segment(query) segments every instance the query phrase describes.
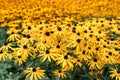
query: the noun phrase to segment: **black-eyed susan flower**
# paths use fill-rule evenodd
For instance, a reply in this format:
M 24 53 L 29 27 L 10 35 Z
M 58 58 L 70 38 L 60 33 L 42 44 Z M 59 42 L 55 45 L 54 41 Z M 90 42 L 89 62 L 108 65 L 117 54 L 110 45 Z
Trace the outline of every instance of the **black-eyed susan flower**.
M 26 62 L 27 58 L 27 56 L 22 54 L 17 54 L 17 56 L 15 56 L 15 61 L 14 62 L 20 66 L 21 65 L 25 62 Z
M 44 51 L 40 51 L 39 57 L 40 55 L 40 61 L 43 62 L 48 59 L 48 60 L 50 63 L 53 59 L 55 61 L 57 59 L 55 59 L 57 55 L 56 53 L 55 55 L 55 53 L 50 50 L 52 49 L 48 49 Z
M 12 47 L 12 43 L 4 42 L 4 44 L 1 48 L 1 50 L 7 50 L 12 49 L 11 45 Z
M 42 33 L 40 32 L 39 36 L 40 34 L 39 38 L 40 36 L 40 41 L 48 43 L 53 43 L 55 39 L 56 38 L 54 34 L 51 33 L 51 28 L 48 26 L 47 26 L 43 28 Z
M 54 44 L 50 46 L 52 47 L 51 51 L 57 54 L 64 54 L 62 55 L 66 54 L 67 50 L 67 45 L 66 47 L 67 43 L 66 45 L 66 39 L 65 39 L 61 37 L 60 37 L 54 42 L 56 43 L 52 43 Z
M 75 54 L 78 54 L 78 58 L 82 61 L 83 60 L 87 62 L 90 60 L 88 59 L 92 59 L 91 58 L 90 54 L 86 52 L 87 51 L 83 49 L 81 52 L 80 50 L 78 51 L 79 50 L 75 51 Z
M 82 63 L 81 59 L 77 58 L 73 59 L 75 60 L 75 66 L 77 66 L 81 67 L 82 65 Z
M 120 80 L 120 72 L 119 68 L 111 68 L 110 74 L 111 72 L 110 77 L 113 78 L 115 77 L 115 80 Z
M 57 60 L 57 64 L 60 64 L 62 68 L 63 69 L 68 70 L 73 69 L 74 65 L 72 64 L 74 64 L 73 57 L 72 57 L 69 55 L 59 55 L 56 60 Z
M 53 75 L 57 76 L 58 77 L 63 79 L 67 77 L 66 72 L 65 70 L 55 70 L 54 72 L 53 70 Z
M 88 64 L 90 69 L 92 70 L 95 69 L 101 69 L 102 68 L 104 64 L 99 57 L 95 56 L 97 57 L 92 57 L 89 62 Z
M 33 49 L 30 44 L 20 44 L 19 47 L 16 48 L 18 56 L 20 54 L 21 54 L 27 57 L 30 55 L 31 56 L 32 49 Z
M 35 68 L 29 67 L 31 68 L 28 68 L 24 70 L 24 73 L 26 76 L 27 79 L 29 77 L 30 80 L 35 80 L 42 79 L 43 75 L 44 77 L 45 72 L 46 71 L 39 68 L 40 67 Z

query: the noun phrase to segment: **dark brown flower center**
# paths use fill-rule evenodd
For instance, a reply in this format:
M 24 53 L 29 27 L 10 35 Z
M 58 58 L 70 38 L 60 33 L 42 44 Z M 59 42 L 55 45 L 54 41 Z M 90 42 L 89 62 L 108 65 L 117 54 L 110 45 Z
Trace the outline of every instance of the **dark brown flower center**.
M 94 35 L 90 34 L 89 37 L 92 37 Z
M 36 72 L 36 68 L 33 68 L 32 71 L 35 72 Z
M 84 33 L 87 33 L 87 30 L 85 30 Z
M 68 55 L 66 55 L 65 54 L 64 59 L 68 59 Z
M 29 35 L 25 36 L 28 38 L 31 38 L 31 36 Z
M 112 54 L 112 52 L 107 53 L 111 56 Z
M 89 51 L 91 48 L 92 47 L 88 47 Z
M 57 29 L 58 31 L 62 31 L 61 27 L 57 27 Z
M 26 35 L 25 34 L 22 35 L 25 39 Z
M 4 44 L 6 47 L 8 43 L 6 42 Z
M 55 32 L 53 31 L 49 32 L 52 34 Z
M 95 62 L 97 62 L 97 59 L 95 58 L 92 60 Z
M 46 36 L 50 36 L 50 33 L 48 32 L 45 33 Z
M 50 53 L 49 50 L 46 50 L 46 54 L 49 54 Z
M 21 56 L 18 56 L 18 58 L 21 58 Z
M 72 32 L 75 33 L 76 33 L 76 29 L 77 28 L 73 27 Z
M 3 51 L 0 51 L 0 54 L 3 54 Z
M 80 62 L 79 58 L 77 61 L 78 62 Z
M 106 56 L 106 58 L 109 58 L 109 56 Z
M 94 48 L 98 51 L 99 49 L 99 47 Z
M 31 30 L 31 28 L 32 27 L 28 26 L 28 30 Z
M 95 39 L 98 41 L 100 41 L 100 38 Z
M 57 45 L 56 48 L 60 48 L 60 45 Z
M 80 33 L 78 31 L 77 35 L 80 36 Z
M 60 73 L 63 71 L 59 70 L 59 74 Z
M 28 48 L 27 45 L 24 45 L 23 48 L 26 49 Z
M 76 41 L 77 43 L 81 43 L 79 42 L 82 40 L 78 39 Z
M 82 54 L 85 54 L 85 51 L 82 51 Z

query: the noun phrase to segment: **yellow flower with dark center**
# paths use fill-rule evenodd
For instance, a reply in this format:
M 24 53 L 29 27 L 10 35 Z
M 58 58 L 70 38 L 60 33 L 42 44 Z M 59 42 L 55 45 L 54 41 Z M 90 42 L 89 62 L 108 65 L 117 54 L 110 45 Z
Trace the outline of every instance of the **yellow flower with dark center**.
M 40 35 L 39 38 L 40 36 L 40 41 L 45 42 L 50 44 L 56 41 L 54 41 L 56 37 L 53 32 L 53 34 L 52 35 L 50 27 L 46 27 L 48 28 L 43 28 L 42 33 L 38 34 Z
M 64 70 L 57 70 L 53 71 L 53 73 L 55 76 L 59 76 L 58 77 L 63 79 L 66 78 L 66 71 Z
M 100 69 L 104 66 L 104 62 L 101 61 L 100 56 L 95 56 L 91 58 L 88 64 L 90 69 L 92 70 L 95 69 Z
M 34 49 L 29 45 L 31 44 L 20 44 L 18 48 L 16 48 L 17 52 L 17 55 L 21 54 L 27 57 L 30 55 L 31 56 L 32 49 Z
M 57 60 L 57 64 L 60 64 L 62 68 L 63 69 L 68 70 L 73 69 L 74 65 L 73 67 L 74 62 L 73 57 L 72 57 L 68 55 L 59 55 L 56 60 Z
M 115 57 L 119 55 L 114 54 L 111 52 L 102 52 L 104 53 L 100 54 L 102 58 L 102 59 L 106 64 L 110 63 L 108 64 L 115 64 L 118 57 Z
M 4 42 L 4 44 L 1 48 L 1 50 L 4 50 L 2 51 L 12 49 L 11 45 L 12 47 L 12 43 Z
M 75 54 L 78 54 L 78 58 L 82 61 L 83 60 L 87 62 L 90 60 L 88 59 L 92 59 L 91 58 L 90 54 L 83 49 L 83 51 L 80 50 L 75 52 Z
M 73 59 L 75 60 L 75 66 L 79 66 L 80 68 L 82 65 L 82 61 L 78 58 Z
M 37 31 L 38 31 L 38 27 L 37 29 L 34 24 L 30 23 L 31 24 L 26 25 L 28 24 L 24 25 L 23 24 L 23 29 L 24 29 L 22 33 L 25 34 L 34 34 L 36 30 Z
M 120 80 L 120 69 L 118 68 L 111 68 L 110 74 L 111 72 L 110 77 L 113 78 L 115 77 L 115 80 Z
M 24 70 L 24 73 L 26 76 L 27 79 L 29 77 L 30 80 L 36 80 L 40 79 L 41 80 L 45 73 L 45 70 L 40 69 L 39 67 L 35 68 L 29 67 L 31 68 L 26 68 L 28 69 Z
M 21 65 L 25 62 L 26 62 L 27 58 L 28 57 L 22 54 L 20 54 L 15 57 L 15 61 L 14 62 L 20 66 Z
M 43 62 L 48 59 L 49 62 L 51 62 L 51 61 L 56 59 L 54 58 L 58 55 L 56 54 L 55 53 L 51 51 L 51 48 L 50 50 L 42 51 L 41 50 L 39 55 L 40 57 L 40 61 Z
M 67 46 L 66 41 L 66 39 L 65 39 L 61 37 L 60 37 L 55 41 L 56 42 L 51 45 L 52 49 L 51 48 L 52 52 L 59 54 L 64 54 L 62 55 L 66 54 L 67 49 L 66 44 Z

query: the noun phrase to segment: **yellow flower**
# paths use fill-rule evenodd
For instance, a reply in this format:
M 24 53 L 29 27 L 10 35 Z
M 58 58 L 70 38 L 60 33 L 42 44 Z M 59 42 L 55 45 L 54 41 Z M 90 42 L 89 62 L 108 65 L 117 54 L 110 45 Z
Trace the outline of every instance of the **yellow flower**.
M 120 72 L 119 68 L 114 68 L 116 69 L 112 68 L 111 67 L 111 71 L 109 72 L 111 72 L 110 77 L 113 78 L 115 77 L 115 80 L 120 80 Z
M 2 51 L 12 49 L 11 45 L 12 47 L 12 43 L 5 42 L 3 46 L 2 45 L 1 50 L 4 50 Z
M 67 46 L 66 42 L 67 40 L 61 37 L 60 37 L 55 41 L 56 42 L 52 44 L 51 47 L 52 47 L 51 51 L 57 54 L 64 54 L 62 55 L 66 54 L 67 49 L 66 44 Z
M 104 62 L 101 61 L 100 56 L 93 56 L 90 60 L 88 64 L 90 69 L 92 70 L 95 69 L 100 69 L 104 66 Z
M 17 55 L 21 54 L 27 57 L 30 55 L 31 56 L 33 55 L 31 53 L 33 48 L 32 48 L 30 44 L 20 44 L 17 46 L 20 46 L 15 49 L 16 51 L 17 49 L 16 53 L 17 51 Z
M 30 80 L 35 80 L 42 79 L 43 75 L 44 77 L 45 71 L 46 70 L 41 70 L 39 67 L 35 68 L 29 67 L 31 68 L 26 68 L 28 69 L 24 70 L 24 73 L 26 76 L 27 79 L 29 77 Z
M 66 78 L 66 71 L 64 70 L 56 70 L 52 72 L 54 73 L 53 74 L 56 76 L 59 76 L 57 77 L 64 79 L 62 78 Z
M 72 57 L 68 55 L 59 55 L 56 60 L 57 60 L 57 64 L 59 64 L 63 67 L 61 68 L 67 70 L 73 69 L 74 65 L 73 66 L 74 61 L 73 57 Z
M 74 52 L 78 54 L 78 58 L 82 61 L 83 60 L 87 62 L 91 59 L 91 57 L 89 53 L 87 53 L 83 48 L 82 52 L 81 50 Z
M 0 62 L 2 60 L 6 60 L 8 58 L 8 54 L 7 51 L 3 50 L 5 51 L 1 50 L 0 51 Z
M 7 41 L 12 41 L 19 40 L 22 36 L 18 34 L 11 34 L 7 39 Z
M 26 62 L 27 58 L 27 56 L 20 54 L 15 57 L 15 61 L 14 62 L 20 66 L 21 65 L 25 62 Z
M 49 62 L 51 62 L 51 60 L 55 60 L 55 57 L 58 55 L 56 54 L 55 53 L 51 51 L 51 48 L 50 50 L 40 51 L 39 57 L 40 55 L 40 61 L 43 62 L 48 59 Z
M 78 58 L 73 59 L 75 60 L 75 65 L 78 65 L 80 68 L 82 65 L 82 61 Z
M 40 41 L 45 42 L 50 44 L 56 41 L 54 41 L 56 37 L 53 32 L 52 34 L 51 32 L 52 30 L 51 29 L 48 25 L 47 27 L 44 27 L 41 34 L 41 31 L 39 35 L 40 35 L 39 38 L 40 36 Z
M 35 39 L 35 36 L 31 34 L 24 34 L 20 35 L 23 36 L 18 39 L 20 40 L 17 40 L 17 43 L 20 44 L 33 44 Z

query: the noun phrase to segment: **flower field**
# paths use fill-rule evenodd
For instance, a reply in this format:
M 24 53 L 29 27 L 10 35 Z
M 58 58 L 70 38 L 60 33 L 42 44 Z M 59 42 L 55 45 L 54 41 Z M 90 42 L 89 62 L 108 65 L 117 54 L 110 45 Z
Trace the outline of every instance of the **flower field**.
M 118 0 L 68 0 L 12 0 L 0 0 L 0 80 L 120 80 L 120 10 L 119 5 L 120 1 Z

